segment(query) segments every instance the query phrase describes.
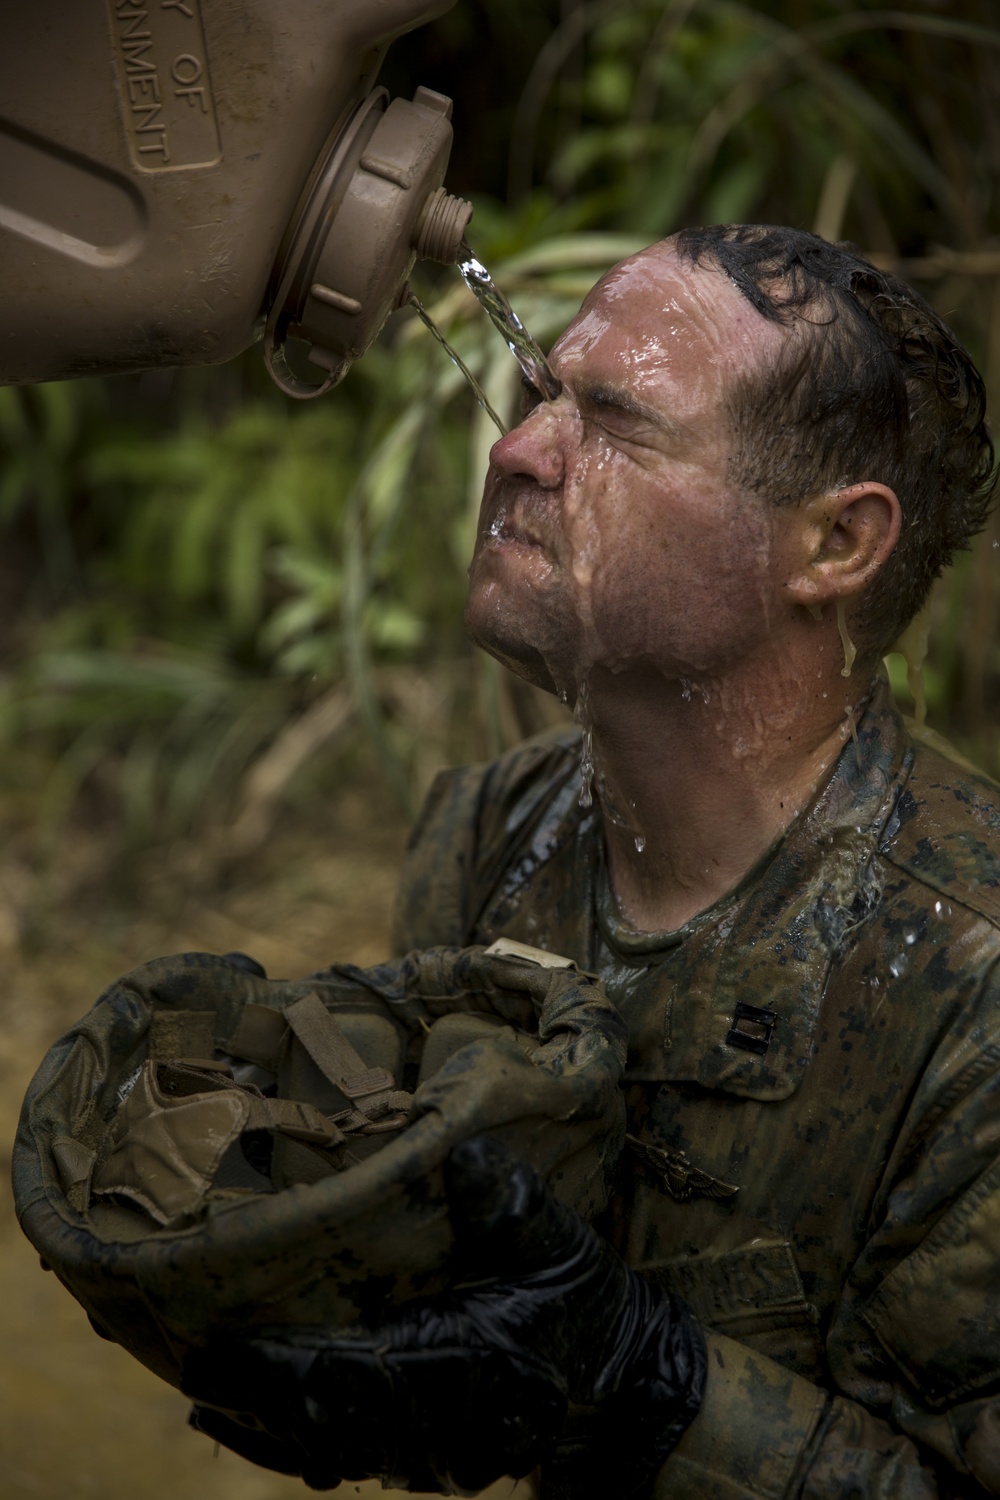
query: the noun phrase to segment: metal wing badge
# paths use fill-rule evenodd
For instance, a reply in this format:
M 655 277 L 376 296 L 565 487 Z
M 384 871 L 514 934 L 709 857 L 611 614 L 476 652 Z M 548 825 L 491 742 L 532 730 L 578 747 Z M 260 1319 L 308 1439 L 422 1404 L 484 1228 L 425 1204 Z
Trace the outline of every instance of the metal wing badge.
M 626 1135 L 626 1142 L 642 1163 L 651 1171 L 659 1187 L 679 1202 L 687 1202 L 697 1197 L 720 1199 L 731 1197 L 740 1190 L 737 1186 L 722 1181 L 690 1163 L 684 1152 L 651 1146 L 630 1135 Z

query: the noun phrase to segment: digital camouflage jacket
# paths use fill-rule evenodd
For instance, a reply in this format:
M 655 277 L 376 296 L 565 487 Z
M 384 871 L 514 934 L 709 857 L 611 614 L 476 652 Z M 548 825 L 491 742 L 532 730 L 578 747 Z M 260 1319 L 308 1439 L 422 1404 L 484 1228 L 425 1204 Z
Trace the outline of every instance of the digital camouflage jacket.
M 894 1500 L 1000 1494 L 1000 789 L 911 739 L 881 685 L 822 793 L 734 891 L 672 935 L 636 933 L 621 922 L 608 887 L 597 813 L 580 807 L 580 736 L 565 731 L 529 743 L 488 766 L 449 771 L 437 779 L 410 844 L 397 911 L 397 949 L 491 941 L 502 934 L 564 954 L 600 974 L 631 1028 L 626 1090 L 630 1138 L 609 1229 L 629 1263 L 685 1296 L 707 1331 L 710 1369 L 702 1411 L 658 1476 L 657 1500 L 784 1498 Z

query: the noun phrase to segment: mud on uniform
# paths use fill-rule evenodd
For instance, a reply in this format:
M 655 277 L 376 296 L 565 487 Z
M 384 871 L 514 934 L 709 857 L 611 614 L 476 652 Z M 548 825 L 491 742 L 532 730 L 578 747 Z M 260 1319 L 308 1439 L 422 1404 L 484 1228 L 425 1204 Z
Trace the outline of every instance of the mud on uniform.
M 573 731 L 544 736 L 490 764 L 443 773 L 433 787 L 405 862 L 394 937 L 398 951 L 511 937 L 567 955 L 600 974 L 631 1028 L 626 1090 L 630 1136 L 609 1233 L 628 1261 L 686 1298 L 708 1334 L 709 1374 L 703 1409 L 659 1474 L 657 1497 L 813 1497 L 818 1500 L 1000 1494 L 1000 788 L 911 740 L 881 684 L 824 790 L 734 891 L 672 934 L 639 934 L 621 923 L 607 881 L 598 813 L 579 808 L 580 738 Z

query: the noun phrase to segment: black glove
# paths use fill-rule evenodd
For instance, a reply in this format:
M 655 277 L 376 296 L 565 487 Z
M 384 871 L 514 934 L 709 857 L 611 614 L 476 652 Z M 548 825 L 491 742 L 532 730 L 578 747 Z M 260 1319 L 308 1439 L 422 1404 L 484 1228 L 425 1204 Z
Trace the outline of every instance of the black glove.
M 493 1139 L 480 1137 L 455 1148 L 448 1165 L 447 1184 L 461 1281 L 448 1296 L 403 1305 L 373 1331 L 334 1334 L 323 1328 L 278 1328 L 200 1350 L 185 1370 L 184 1390 L 196 1400 L 192 1425 L 255 1462 L 301 1476 L 314 1489 L 332 1488 L 343 1479 L 378 1477 L 395 1488 L 473 1494 L 502 1476 L 522 1477 L 542 1463 L 543 1495 L 550 1499 L 642 1494 L 698 1410 L 705 1377 L 705 1348 L 698 1326 L 684 1305 L 627 1268 L 612 1248 L 558 1201 L 537 1173 Z

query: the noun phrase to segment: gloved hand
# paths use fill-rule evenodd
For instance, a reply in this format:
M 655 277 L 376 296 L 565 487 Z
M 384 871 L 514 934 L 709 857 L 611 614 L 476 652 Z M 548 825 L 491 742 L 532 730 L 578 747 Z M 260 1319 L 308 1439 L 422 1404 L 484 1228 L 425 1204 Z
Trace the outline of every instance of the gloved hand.
M 183 1388 L 195 1401 L 193 1425 L 256 1463 L 301 1476 L 314 1489 L 331 1489 L 343 1479 L 378 1477 L 395 1488 L 473 1494 L 503 1475 L 522 1477 L 542 1464 L 543 1497 L 641 1495 L 698 1410 L 705 1376 L 705 1350 L 700 1330 L 686 1307 L 639 1276 L 571 1210 L 559 1204 L 540 1176 L 496 1141 L 481 1136 L 454 1149 L 448 1164 L 448 1194 L 462 1279 L 450 1295 L 404 1305 L 375 1330 L 345 1333 L 316 1328 L 262 1329 L 244 1340 L 216 1343 L 190 1359 Z

